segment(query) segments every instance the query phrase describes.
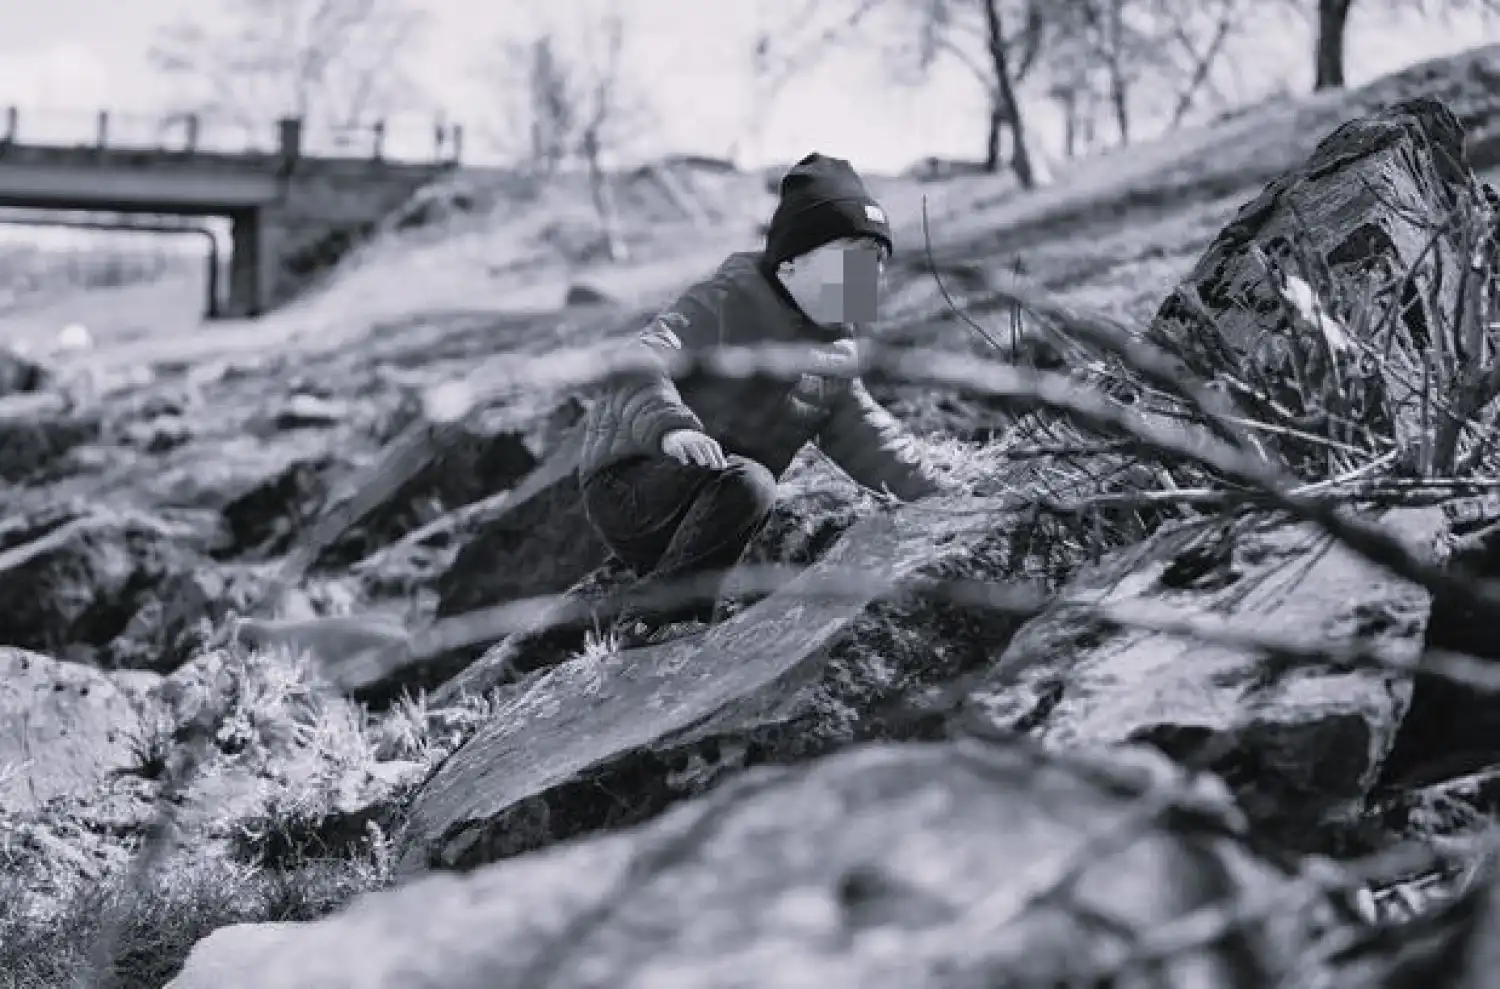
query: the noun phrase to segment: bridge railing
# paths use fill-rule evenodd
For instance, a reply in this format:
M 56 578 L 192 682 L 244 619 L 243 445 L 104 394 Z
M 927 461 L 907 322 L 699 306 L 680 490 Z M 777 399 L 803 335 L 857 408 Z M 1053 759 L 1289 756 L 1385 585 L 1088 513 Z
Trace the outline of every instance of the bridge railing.
M 228 119 L 185 113 L 165 115 L 109 111 L 43 110 L 32 108 L 0 107 L 0 144 L 71 148 L 225 154 L 291 154 L 295 156 L 367 159 L 400 162 L 454 162 L 462 158 L 463 128 L 439 118 L 424 118 L 409 115 L 353 127 L 334 127 L 300 123 L 288 130 L 289 121 L 245 123 Z

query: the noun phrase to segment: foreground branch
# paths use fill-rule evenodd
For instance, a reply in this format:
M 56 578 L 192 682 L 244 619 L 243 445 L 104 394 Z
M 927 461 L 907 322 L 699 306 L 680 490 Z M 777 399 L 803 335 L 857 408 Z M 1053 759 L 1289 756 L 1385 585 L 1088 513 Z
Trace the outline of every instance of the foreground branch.
M 738 597 L 759 597 L 780 592 L 808 601 L 924 601 L 1029 619 L 1053 608 L 1077 608 L 1106 627 L 1137 630 L 1265 656 L 1267 677 L 1274 678 L 1295 667 L 1319 664 L 1345 668 L 1378 668 L 1402 673 L 1438 675 L 1480 692 L 1500 694 L 1500 666 L 1463 654 L 1430 649 L 1415 660 L 1406 652 L 1377 643 L 1350 639 L 1313 638 L 1267 630 L 1264 623 L 1184 616 L 1170 603 L 1136 601 L 1106 602 L 1086 595 L 1048 594 L 1033 585 L 1006 585 L 986 581 L 918 577 L 900 581 L 886 574 L 845 567 L 758 565 L 682 579 L 644 591 L 624 590 L 603 602 L 582 600 L 566 593 L 531 597 L 443 619 L 411 635 L 393 628 L 383 644 L 359 653 L 316 656 L 326 676 L 337 684 L 372 682 L 463 648 L 491 643 L 513 635 L 532 636 L 555 630 L 587 631 L 626 605 L 652 610 L 713 603 L 729 578 L 728 589 Z M 318 653 L 316 624 L 244 620 L 236 629 L 250 646 L 285 644 Z M 323 625 L 332 627 L 351 619 L 324 619 Z M 376 636 L 368 622 L 354 618 L 366 632 Z

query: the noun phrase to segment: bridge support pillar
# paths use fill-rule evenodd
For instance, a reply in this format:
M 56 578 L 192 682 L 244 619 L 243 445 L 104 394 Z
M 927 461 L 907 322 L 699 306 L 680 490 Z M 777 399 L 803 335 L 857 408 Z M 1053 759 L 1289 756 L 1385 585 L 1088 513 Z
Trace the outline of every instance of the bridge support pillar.
M 229 278 L 229 295 L 225 315 L 234 318 L 258 317 L 271 307 L 278 258 L 273 241 L 274 234 L 267 209 L 261 208 L 236 214 L 232 221 L 232 243 Z

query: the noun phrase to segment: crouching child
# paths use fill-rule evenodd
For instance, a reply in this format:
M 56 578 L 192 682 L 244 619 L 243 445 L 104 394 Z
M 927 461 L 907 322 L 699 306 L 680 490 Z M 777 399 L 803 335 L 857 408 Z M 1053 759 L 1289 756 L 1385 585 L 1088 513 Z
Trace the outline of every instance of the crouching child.
M 856 326 L 874 318 L 877 283 L 893 247 L 887 216 L 848 161 L 813 153 L 784 175 L 763 251 L 731 254 L 712 276 L 690 287 L 637 336 L 635 344 L 658 356 L 722 346 L 811 345 L 828 372 L 802 375 L 795 380 L 735 379 L 697 374 L 675 381 L 665 370 L 633 374 L 604 394 L 587 413 L 579 475 L 587 518 L 607 547 L 640 578 L 634 590 L 648 595 L 659 586 L 697 577 L 712 583 L 736 564 L 775 506 L 779 478 L 805 443 L 813 442 L 858 484 L 908 502 L 943 492 L 946 486 L 911 451 L 898 421 L 874 400 L 857 374 Z M 705 602 L 653 609 L 628 605 L 615 618 L 614 630 L 624 648 L 655 640 L 666 626 L 712 621 L 715 609 Z

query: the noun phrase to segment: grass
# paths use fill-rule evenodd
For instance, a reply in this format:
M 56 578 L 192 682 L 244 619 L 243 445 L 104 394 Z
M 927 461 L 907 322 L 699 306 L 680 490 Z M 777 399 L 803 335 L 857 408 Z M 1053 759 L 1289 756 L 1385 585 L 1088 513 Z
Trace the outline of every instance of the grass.
M 113 839 L 119 845 L 116 866 L 97 876 L 61 854 L 55 836 L 91 830 L 77 806 L 51 806 L 6 824 L 0 851 L 5 877 L 0 883 L 0 988 L 27 989 L 106 985 L 120 989 L 157 989 L 177 971 L 194 943 L 217 928 L 236 923 L 314 919 L 335 910 L 357 894 L 386 886 L 391 878 L 390 832 L 399 813 L 399 792 L 367 819 L 354 818 L 355 833 L 330 846 L 322 832 L 328 820 L 346 809 L 347 781 L 364 779 L 382 763 L 431 764 L 466 740 L 488 709 L 480 700 L 449 711 L 429 710 L 422 698 L 406 698 L 380 718 L 314 682 L 306 658 L 280 650 L 250 652 L 228 649 L 198 659 L 204 681 L 178 694 L 177 716 L 151 718 L 130 744 L 137 764 L 123 773 L 155 795 L 155 817 L 135 821 L 129 834 Z M 216 811 L 213 805 L 230 782 L 245 778 L 268 784 L 264 796 Z M 105 980 L 96 968 L 100 944 L 112 944 Z M 196 762 L 184 756 L 206 731 L 206 750 Z M 124 869 L 132 855 L 150 868 Z
M 271 869 L 244 865 L 216 857 L 184 856 L 153 872 L 148 885 L 131 885 L 118 876 L 99 884 L 79 885 L 43 914 L 13 879 L 0 888 L 0 985 L 10 989 L 52 989 L 105 985 L 120 989 L 158 989 L 177 973 L 193 944 L 216 929 L 236 923 L 311 920 L 326 915 L 358 894 L 388 883 L 388 864 L 374 851 L 365 861 L 350 859 L 305 862 L 292 867 Z M 123 918 L 116 932 L 116 947 L 106 980 L 93 983 L 95 947 L 116 918 Z

